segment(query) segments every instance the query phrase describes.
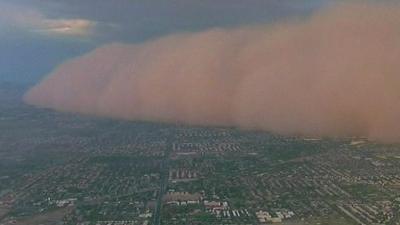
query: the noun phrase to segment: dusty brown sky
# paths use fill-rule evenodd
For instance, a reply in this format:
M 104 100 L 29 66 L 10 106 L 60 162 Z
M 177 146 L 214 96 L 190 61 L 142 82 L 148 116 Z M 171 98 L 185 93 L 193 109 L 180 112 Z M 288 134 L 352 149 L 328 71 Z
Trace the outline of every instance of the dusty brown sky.
M 343 3 L 319 12 L 305 21 L 289 22 L 266 26 L 248 26 L 232 29 L 216 29 L 195 33 L 180 33 L 137 45 L 116 43 L 101 47 L 88 54 L 64 63 L 42 82 L 27 93 L 24 100 L 34 105 L 68 111 L 134 120 L 147 120 L 212 125 L 226 125 L 265 130 L 285 134 L 336 136 L 356 135 L 384 141 L 400 141 L 400 135 L 400 87 L 400 7 L 396 5 L 365 3 Z

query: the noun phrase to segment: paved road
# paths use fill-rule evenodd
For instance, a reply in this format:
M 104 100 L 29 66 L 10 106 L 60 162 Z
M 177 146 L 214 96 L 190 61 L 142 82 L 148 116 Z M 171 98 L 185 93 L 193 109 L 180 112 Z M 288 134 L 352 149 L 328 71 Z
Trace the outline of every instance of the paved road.
M 156 204 L 154 215 L 154 219 L 153 224 L 156 225 L 161 225 L 161 221 L 162 203 L 163 196 L 164 196 L 167 190 L 169 175 L 169 169 L 170 153 L 172 149 L 172 143 L 171 138 L 168 138 L 167 142 L 167 146 L 165 152 L 163 160 L 161 163 L 160 180 L 160 187 Z

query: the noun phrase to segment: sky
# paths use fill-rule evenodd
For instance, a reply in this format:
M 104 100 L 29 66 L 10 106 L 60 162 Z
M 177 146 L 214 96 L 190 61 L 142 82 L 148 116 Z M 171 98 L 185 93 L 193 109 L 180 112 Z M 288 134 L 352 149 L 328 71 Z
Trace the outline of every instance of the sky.
M 114 1 L 98 0 L 0 0 L 0 82 L 6 81 L 31 84 L 35 84 L 66 60 L 86 53 L 102 45 L 115 42 L 134 43 L 141 43 L 175 33 L 198 31 L 221 27 L 239 27 L 247 25 L 268 24 L 287 20 L 300 19 L 306 17 L 316 10 L 329 4 L 333 0 L 205 0 L 120 0 Z
M 396 0 L 114 0 L 0 0 L 0 82 L 10 82 L 28 84 L 29 89 L 24 99 L 29 104 L 61 110 L 127 119 L 172 122 L 206 125 L 225 125 L 267 130 L 284 134 L 364 136 L 385 141 L 400 141 L 400 127 L 396 122 L 400 113 L 398 83 L 399 34 L 400 8 Z

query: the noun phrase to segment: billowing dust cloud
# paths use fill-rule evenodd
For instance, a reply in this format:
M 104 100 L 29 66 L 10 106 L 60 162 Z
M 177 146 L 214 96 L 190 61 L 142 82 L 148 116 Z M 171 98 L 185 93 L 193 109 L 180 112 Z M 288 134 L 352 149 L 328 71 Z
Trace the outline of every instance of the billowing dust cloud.
M 230 29 L 214 29 L 202 32 L 177 34 L 140 44 L 112 44 L 101 47 L 88 54 L 64 63 L 43 81 L 26 94 L 25 99 L 29 104 L 61 110 L 133 120 L 147 120 L 189 124 L 235 126 L 248 129 L 260 129 L 284 134 L 314 136 L 363 136 L 382 141 L 400 141 L 400 5 L 353 3 L 337 5 L 321 11 L 303 21 L 281 23 L 270 26 L 252 26 Z

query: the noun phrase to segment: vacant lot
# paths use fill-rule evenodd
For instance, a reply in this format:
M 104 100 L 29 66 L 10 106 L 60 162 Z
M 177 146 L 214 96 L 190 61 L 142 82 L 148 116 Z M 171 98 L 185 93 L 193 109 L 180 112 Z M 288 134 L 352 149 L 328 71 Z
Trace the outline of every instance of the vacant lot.
M 319 218 L 307 219 L 303 221 L 296 221 L 286 222 L 282 224 L 284 225 L 357 225 L 350 220 L 346 218 L 338 216 L 336 217 L 331 216 L 333 217 L 323 218 Z
M 35 216 L 21 220 L 17 221 L 16 225 L 53 225 L 60 224 L 64 216 L 67 212 L 67 209 L 60 209 L 58 210 L 57 210 L 42 214 L 39 214 Z

